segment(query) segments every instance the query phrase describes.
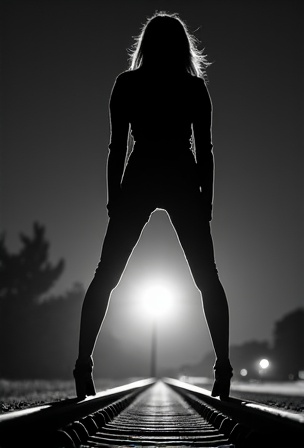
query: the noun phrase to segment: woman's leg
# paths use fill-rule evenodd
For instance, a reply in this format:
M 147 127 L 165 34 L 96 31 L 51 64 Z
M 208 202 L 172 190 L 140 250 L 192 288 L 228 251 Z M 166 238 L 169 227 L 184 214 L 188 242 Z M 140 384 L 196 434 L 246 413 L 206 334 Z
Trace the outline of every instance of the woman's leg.
M 85 361 L 89 359 L 93 352 L 99 332 L 107 311 L 110 295 L 112 291 L 117 285 L 127 264 L 128 260 L 140 237 L 142 230 L 149 219 L 150 213 L 147 211 L 133 212 L 129 210 L 122 214 L 116 214 L 109 222 L 102 249 L 101 257 L 93 279 L 86 293 L 82 307 L 79 344 L 79 352 L 78 361 Z
M 204 216 L 199 203 L 195 204 L 190 201 L 185 201 L 179 196 L 178 202 L 168 209 L 169 215 L 187 260 L 193 277 L 196 284 L 202 295 L 203 306 L 205 315 L 217 360 L 225 362 L 229 359 L 229 314 L 226 296 L 222 285 L 219 278 L 215 262 L 213 244 L 209 222 Z

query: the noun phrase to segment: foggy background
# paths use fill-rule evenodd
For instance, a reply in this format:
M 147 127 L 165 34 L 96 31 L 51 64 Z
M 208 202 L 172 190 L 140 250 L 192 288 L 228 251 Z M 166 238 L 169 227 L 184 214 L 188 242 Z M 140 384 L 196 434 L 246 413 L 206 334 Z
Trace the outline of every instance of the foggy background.
M 158 10 L 179 13 L 202 43 L 212 65 L 208 70 L 208 87 L 214 107 L 213 138 L 216 168 L 214 210 L 212 225 L 216 258 L 221 280 L 226 290 L 230 308 L 231 344 L 241 344 L 247 341 L 272 341 L 275 321 L 303 305 L 303 16 L 303 2 L 294 0 L 200 1 L 62 0 L 22 1 L 10 0 L 1 3 L 1 223 L 9 253 L 18 253 L 22 248 L 19 232 L 32 236 L 34 220 L 45 226 L 47 239 L 50 243 L 49 259 L 55 266 L 62 257 L 66 263 L 63 272 L 45 297 L 63 297 L 79 283 L 77 297 L 82 296 L 94 273 L 107 224 L 105 171 L 109 137 L 108 103 L 115 76 L 128 68 L 127 53 L 146 18 Z M 115 362 L 111 353 L 121 353 L 130 364 L 141 366 L 140 374 L 149 374 L 149 355 L 151 336 L 151 319 L 140 311 L 140 300 L 147 283 L 165 281 L 175 297 L 175 307 L 158 325 L 158 364 L 167 369 L 198 363 L 212 348 L 198 293 L 174 233 L 164 211 L 153 215 L 129 263 L 122 280 L 112 295 L 109 311 L 95 353 L 102 353 L 108 363 Z M 75 329 L 78 325 L 81 299 L 71 317 Z M 138 374 L 117 359 L 115 365 L 134 375 Z M 77 337 L 70 341 L 72 356 L 77 352 Z

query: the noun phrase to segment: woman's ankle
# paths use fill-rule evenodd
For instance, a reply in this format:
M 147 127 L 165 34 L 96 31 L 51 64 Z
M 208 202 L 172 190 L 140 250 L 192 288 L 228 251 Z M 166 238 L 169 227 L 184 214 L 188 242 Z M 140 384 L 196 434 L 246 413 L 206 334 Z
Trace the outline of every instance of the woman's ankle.
M 218 367 L 219 368 L 232 368 L 229 357 L 222 358 L 221 356 L 221 358 L 217 358 L 214 365 L 214 368 Z
M 82 355 L 79 355 L 76 361 L 76 364 L 81 365 L 89 365 L 93 367 L 94 363 L 93 360 L 92 355 L 86 355 L 80 354 Z

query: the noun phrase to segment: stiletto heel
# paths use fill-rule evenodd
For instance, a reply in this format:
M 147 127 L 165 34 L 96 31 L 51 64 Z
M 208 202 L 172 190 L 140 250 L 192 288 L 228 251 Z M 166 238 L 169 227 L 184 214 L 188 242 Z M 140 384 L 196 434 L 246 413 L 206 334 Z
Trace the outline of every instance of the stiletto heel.
M 229 398 L 230 388 L 230 382 L 233 375 L 233 370 L 228 359 L 225 363 L 217 361 L 214 366 L 215 380 L 211 394 L 211 396 L 215 397 L 219 396 L 221 400 L 226 400 Z
M 75 380 L 76 393 L 78 398 L 82 400 L 88 396 L 96 395 L 96 392 L 92 374 L 93 366 L 93 362 L 91 358 L 86 362 L 81 362 L 77 359 L 75 367 L 73 371 L 73 375 Z

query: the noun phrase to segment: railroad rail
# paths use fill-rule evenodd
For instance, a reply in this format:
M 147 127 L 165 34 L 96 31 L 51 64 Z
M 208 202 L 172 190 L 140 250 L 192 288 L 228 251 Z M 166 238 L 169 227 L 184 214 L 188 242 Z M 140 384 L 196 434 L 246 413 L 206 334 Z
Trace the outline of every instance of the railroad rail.
M 252 402 L 231 398 L 225 402 L 211 396 L 209 391 L 174 379 L 166 378 L 159 380 L 150 378 L 98 393 L 95 397 L 89 397 L 84 400 L 71 399 L 30 408 L 22 411 L 9 412 L 0 416 L 0 448 L 17 448 L 29 446 L 35 448 L 142 447 L 188 447 L 255 448 L 259 447 L 276 448 L 299 448 L 304 446 L 304 415 L 284 411 Z

